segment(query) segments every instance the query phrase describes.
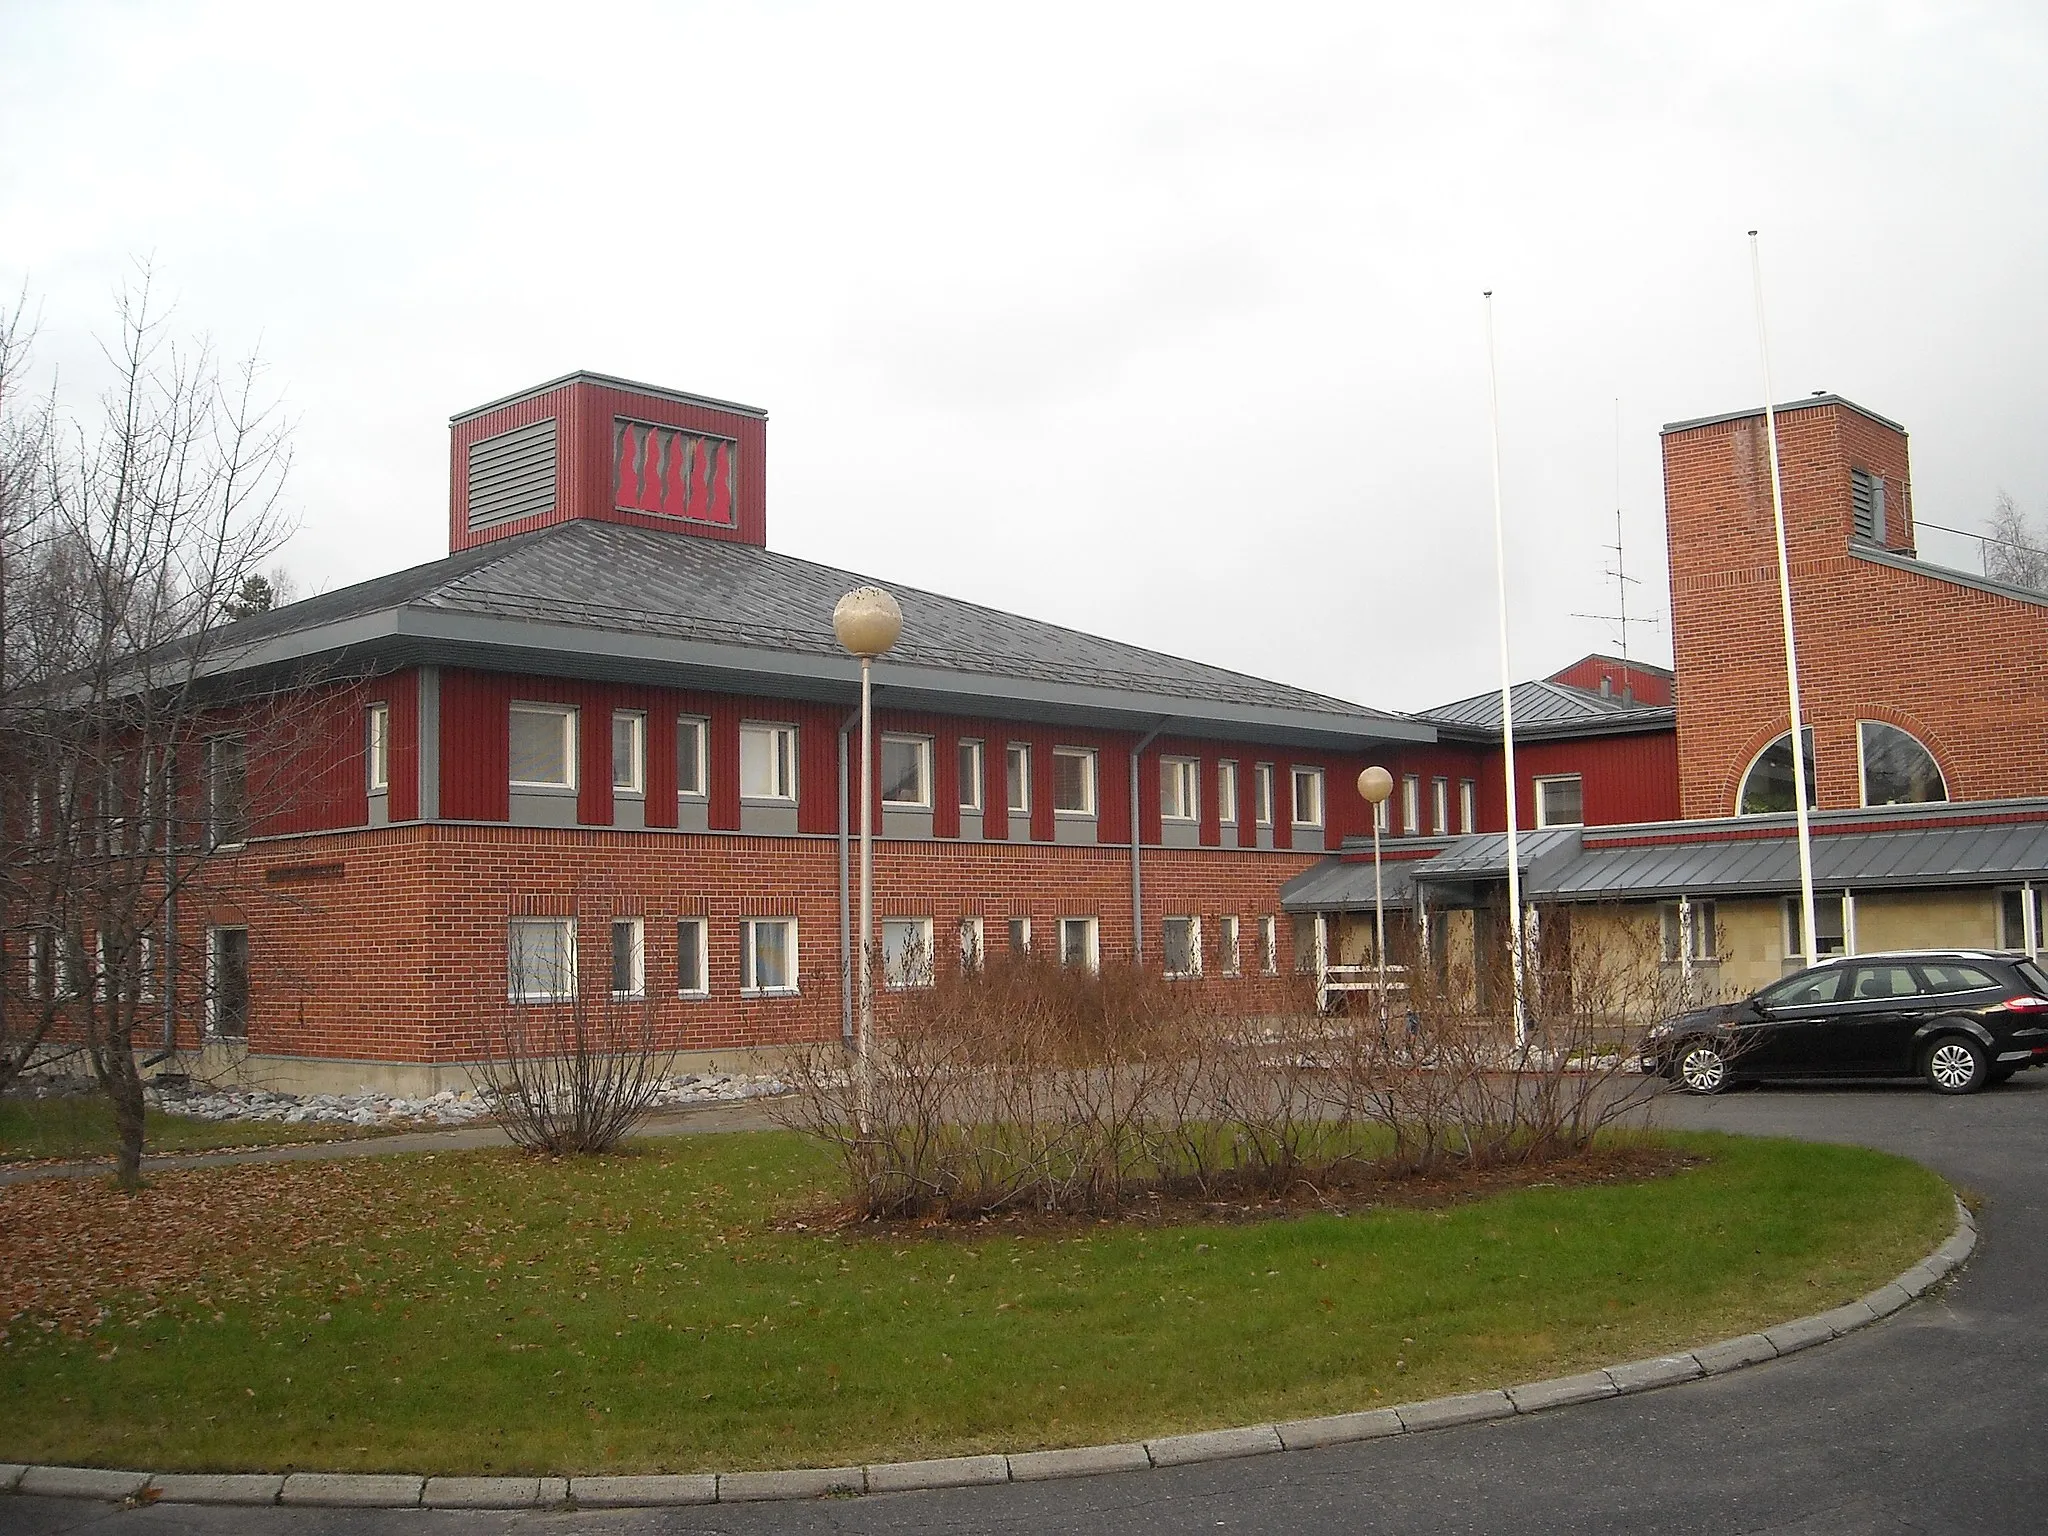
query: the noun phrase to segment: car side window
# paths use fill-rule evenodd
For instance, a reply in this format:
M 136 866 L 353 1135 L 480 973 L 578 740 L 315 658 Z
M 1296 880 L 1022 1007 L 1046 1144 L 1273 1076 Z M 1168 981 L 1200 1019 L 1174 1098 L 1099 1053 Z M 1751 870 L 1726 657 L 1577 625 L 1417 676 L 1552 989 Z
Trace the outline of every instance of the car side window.
M 1849 996 L 1855 1001 L 1882 1001 L 1916 996 L 1921 989 L 1911 968 L 1900 965 L 1869 965 L 1856 968 Z
M 1948 994 L 1997 988 L 2001 984 L 1990 973 L 1978 967 L 1955 963 L 1924 964 L 1919 967 L 1927 993 Z
M 1799 1008 L 1835 1002 L 1841 994 L 1845 968 L 1836 967 L 1816 974 L 1794 977 L 1759 995 L 1758 1002 L 1767 1009 Z

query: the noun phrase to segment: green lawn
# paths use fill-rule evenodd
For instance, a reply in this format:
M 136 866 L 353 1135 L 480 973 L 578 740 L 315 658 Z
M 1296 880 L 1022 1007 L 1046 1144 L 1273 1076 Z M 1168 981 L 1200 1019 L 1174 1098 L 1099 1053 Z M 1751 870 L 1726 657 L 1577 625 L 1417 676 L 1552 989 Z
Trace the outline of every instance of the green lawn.
M 111 1108 L 103 1097 L 82 1097 L 38 1100 L 0 1099 L 0 1164 L 51 1159 L 79 1160 L 111 1158 L 117 1145 Z M 145 1120 L 145 1148 L 148 1155 L 341 1139 L 385 1133 L 381 1128 L 265 1122 L 215 1122 L 152 1111 Z
M 0 1320 L 0 1460 L 78 1462 L 172 1469 L 316 1468 L 464 1473 L 690 1470 L 821 1464 L 1083 1443 L 1373 1406 L 1546 1376 L 1723 1337 L 1852 1299 L 1908 1267 L 1951 1229 L 1949 1190 L 1917 1165 L 1860 1149 L 1708 1136 L 1674 1138 L 1709 1161 L 1646 1183 L 1533 1188 L 1443 1208 L 1182 1227 L 1079 1226 L 1045 1234 L 842 1235 L 773 1230 L 761 1212 L 812 1201 L 829 1168 L 819 1150 L 789 1134 L 680 1137 L 599 1161 L 543 1161 L 505 1151 L 264 1167 L 167 1174 L 131 1206 L 101 1191 L 100 1227 L 128 1223 L 161 1265 L 148 1298 L 106 1288 L 109 1317 L 82 1338 L 42 1330 L 31 1315 Z M 221 1236 L 182 1261 L 163 1236 L 194 1211 L 213 1211 Z M 69 1205 L 11 1208 L 1 1193 L 0 1250 Z M 24 1272 L 58 1260 L 23 1252 Z

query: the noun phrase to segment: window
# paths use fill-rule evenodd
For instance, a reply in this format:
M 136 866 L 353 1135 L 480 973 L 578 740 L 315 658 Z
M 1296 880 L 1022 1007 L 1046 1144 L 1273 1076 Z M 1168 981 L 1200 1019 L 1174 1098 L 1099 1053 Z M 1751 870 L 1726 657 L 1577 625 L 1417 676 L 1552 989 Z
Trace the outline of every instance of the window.
M 1446 778 L 1436 777 L 1431 780 L 1432 834 L 1442 837 L 1448 834 L 1450 825 L 1449 806 L 1449 783 Z
M 1255 764 L 1253 772 L 1256 826 L 1272 826 L 1274 791 L 1272 764 Z
M 1198 819 L 1199 793 L 1199 762 L 1191 759 L 1177 758 L 1161 758 L 1161 814 L 1163 819 L 1175 821 L 1193 821 Z
M 1032 934 L 1030 918 L 1012 918 L 1007 920 L 1007 941 L 1010 954 L 1015 958 L 1021 958 L 1030 954 Z
M 1884 722 L 1859 721 L 1859 747 L 1863 800 L 1865 806 L 1942 802 L 1948 799 L 1944 777 L 1930 751 L 1910 733 Z
M 931 786 L 931 743 L 928 738 L 897 735 L 883 735 L 880 746 L 881 800 L 884 805 L 902 808 L 928 808 L 932 805 Z
M 1767 1010 L 1797 1008 L 1832 1003 L 1840 999 L 1847 966 L 1835 966 L 1814 975 L 1792 978 L 1760 994 L 1757 1001 Z
M 682 918 L 677 924 L 678 994 L 684 996 L 702 997 L 709 994 L 706 935 L 707 926 L 704 917 Z
M 1841 893 L 1815 893 L 1815 912 L 1819 957 L 1846 953 L 1846 922 L 1845 899 Z M 1785 930 L 1786 935 L 1785 954 L 1792 959 L 1803 959 L 1803 925 L 1800 897 L 1784 898 Z
M 1297 975 L 1314 973 L 1316 966 L 1316 921 L 1313 914 L 1297 913 L 1292 916 L 1292 933 L 1293 967 Z
M 216 1038 L 246 1041 L 248 1033 L 249 1012 L 248 932 L 246 928 L 222 926 L 209 929 L 207 953 L 207 1021 L 209 1033 Z
M 894 989 L 931 987 L 934 981 L 932 942 L 932 921 L 928 918 L 884 918 L 881 923 L 882 968 L 885 986 Z
M 577 984 L 575 919 L 565 918 L 528 918 L 511 920 L 508 933 L 508 999 L 513 1001 L 536 1002 L 564 1001 L 574 996 Z
M 369 707 L 366 717 L 366 753 L 368 773 L 368 790 L 372 795 L 388 793 L 389 779 L 389 704 L 379 703 Z
M 515 788 L 546 789 L 574 789 L 576 782 L 576 710 L 564 706 L 513 704 L 510 713 L 510 783 Z
M 1877 543 L 1884 543 L 1886 528 L 1885 501 L 1885 482 L 1882 477 L 1864 469 L 1851 469 L 1852 533 L 1857 539 Z
M 979 741 L 960 741 L 958 747 L 959 806 L 963 811 L 980 811 L 983 803 L 983 744 Z
M 976 972 L 982 968 L 984 956 L 983 919 L 976 914 L 961 917 L 958 926 L 958 938 L 962 970 L 966 972 Z
M 612 718 L 612 783 L 614 792 L 635 795 L 644 794 L 645 736 L 646 716 L 639 712 L 615 712 Z
M 1200 976 L 1202 967 L 1200 918 L 1193 916 L 1168 916 L 1163 921 L 1162 936 L 1165 975 L 1174 978 L 1191 978 Z
M 1055 748 L 1052 757 L 1053 781 L 1053 803 L 1056 813 L 1086 816 L 1096 815 L 1096 755 L 1091 749 Z
M 1030 808 L 1030 747 L 1024 744 L 1010 744 L 1006 750 L 1007 808 L 1012 814 L 1026 814 Z
M 1277 952 L 1277 921 L 1272 915 L 1262 915 L 1259 920 L 1260 969 L 1263 974 L 1274 975 L 1278 973 Z
M 1761 751 L 1746 770 L 1738 796 L 1737 815 L 1785 813 L 1795 811 L 1795 789 L 1792 777 L 1790 731 L 1779 736 Z M 1811 728 L 1802 728 L 1803 775 L 1808 806 L 1815 804 L 1813 745 Z
M 1241 963 L 1239 933 L 1240 925 L 1238 917 L 1230 915 L 1218 919 L 1218 956 L 1220 968 L 1224 975 L 1233 976 L 1241 974 Z
M 677 784 L 679 796 L 702 797 L 707 794 L 706 753 L 707 722 L 703 718 L 685 716 L 679 719 L 677 729 Z
M 742 924 L 741 989 L 744 994 L 794 994 L 798 989 L 797 924 L 795 918 L 747 919 Z
M 1720 958 L 1714 901 L 1690 901 L 1691 938 L 1690 959 L 1697 963 L 1714 963 Z M 1664 903 L 1660 911 L 1663 961 L 1667 964 L 1681 964 L 1686 957 L 1683 922 L 1680 903 Z
M 1323 822 L 1323 772 L 1318 768 L 1295 767 L 1292 771 L 1293 806 L 1292 811 L 1293 825 L 1318 828 Z
M 1416 835 L 1421 832 L 1420 789 L 1420 777 L 1414 774 L 1403 775 L 1401 786 L 1402 800 L 1403 833 L 1407 835 Z
M 2036 952 L 2048 936 L 2042 925 L 2044 910 L 2041 889 L 2029 888 L 2002 890 L 2000 918 L 2001 926 L 2000 944 L 2003 949 Z M 2028 930 L 2028 917 L 2033 919 L 2031 935 Z
M 1373 805 L 1373 818 L 1375 829 L 1383 834 L 1390 831 L 1391 823 L 1390 800 L 1383 800 Z
M 610 991 L 615 998 L 637 998 L 645 995 L 644 938 L 644 921 L 639 918 L 613 919 L 610 926 L 611 942 Z
M 1999 981 L 1990 973 L 1976 966 L 1950 962 L 1937 964 L 1923 964 L 1918 969 L 1926 984 L 1923 990 L 1937 994 L 1945 994 L 1994 989 L 2000 986 Z
M 1092 917 L 1064 917 L 1059 920 L 1060 956 L 1062 965 L 1096 970 L 1099 958 L 1097 944 L 1097 920 Z
M 57 957 L 59 948 L 55 929 L 39 928 L 30 932 L 28 957 L 30 997 L 40 1000 L 48 1000 L 57 994 Z
M 1536 820 L 1538 829 L 1583 824 L 1583 803 L 1582 780 L 1578 774 L 1538 777 L 1534 782 L 1536 803 Z
M 208 845 L 212 847 L 236 846 L 245 842 L 248 834 L 246 769 L 246 743 L 240 735 L 222 735 L 207 740 L 207 777 Z
M 1878 1001 L 1917 996 L 1921 988 L 1913 971 L 1905 965 L 1865 965 L 1854 968 L 1844 1000 Z
M 1476 781 L 1469 779 L 1462 779 L 1459 786 L 1459 832 L 1471 835 L 1476 829 Z
M 1223 826 L 1234 826 L 1239 818 L 1238 766 L 1235 761 L 1226 760 L 1217 764 L 1217 792 L 1219 804 L 1219 819 Z
M 793 801 L 796 797 L 795 770 L 796 727 L 780 725 L 743 724 L 740 733 L 740 762 L 741 794 L 743 799 Z

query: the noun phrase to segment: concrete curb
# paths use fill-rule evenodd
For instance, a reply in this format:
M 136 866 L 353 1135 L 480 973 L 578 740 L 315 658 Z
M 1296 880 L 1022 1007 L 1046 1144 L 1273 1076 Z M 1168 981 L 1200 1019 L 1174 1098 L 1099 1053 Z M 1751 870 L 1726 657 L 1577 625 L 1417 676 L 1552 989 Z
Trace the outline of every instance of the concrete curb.
M 1844 1336 L 1896 1313 L 1960 1266 L 1976 1247 L 1976 1223 L 1959 1199 L 1955 1232 L 1928 1257 L 1860 1301 L 1686 1352 L 1633 1361 L 1581 1374 L 1366 1411 L 1161 1437 L 1142 1442 L 845 1467 L 715 1474 L 532 1478 L 433 1477 L 387 1474 L 157 1474 L 101 1469 L 0 1464 L 0 1494 L 196 1504 L 279 1504 L 366 1508 L 513 1509 L 573 1504 L 586 1508 L 660 1507 L 901 1492 L 1104 1474 L 1314 1448 L 1514 1417 L 1720 1375 Z

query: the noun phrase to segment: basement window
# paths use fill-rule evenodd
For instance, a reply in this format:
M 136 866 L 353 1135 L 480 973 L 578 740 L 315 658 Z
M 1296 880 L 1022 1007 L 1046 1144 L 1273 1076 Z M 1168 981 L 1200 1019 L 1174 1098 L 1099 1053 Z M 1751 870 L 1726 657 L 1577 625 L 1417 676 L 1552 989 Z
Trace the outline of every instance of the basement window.
M 508 927 L 508 999 L 515 1002 L 560 1002 L 573 997 L 576 990 L 576 924 L 573 918 L 513 918 Z
M 797 921 L 790 918 L 744 920 L 742 927 L 741 992 L 748 995 L 788 995 L 798 992 Z
M 1059 920 L 1060 960 L 1063 966 L 1096 970 L 1099 964 L 1098 931 L 1097 919 L 1091 917 L 1063 917 Z
M 1189 979 L 1200 977 L 1202 970 L 1200 917 L 1194 916 L 1169 916 L 1164 918 L 1162 931 L 1164 970 L 1168 978 Z
M 885 985 L 893 991 L 933 986 L 935 972 L 932 945 L 932 920 L 928 918 L 886 918 L 881 923 L 882 966 Z

